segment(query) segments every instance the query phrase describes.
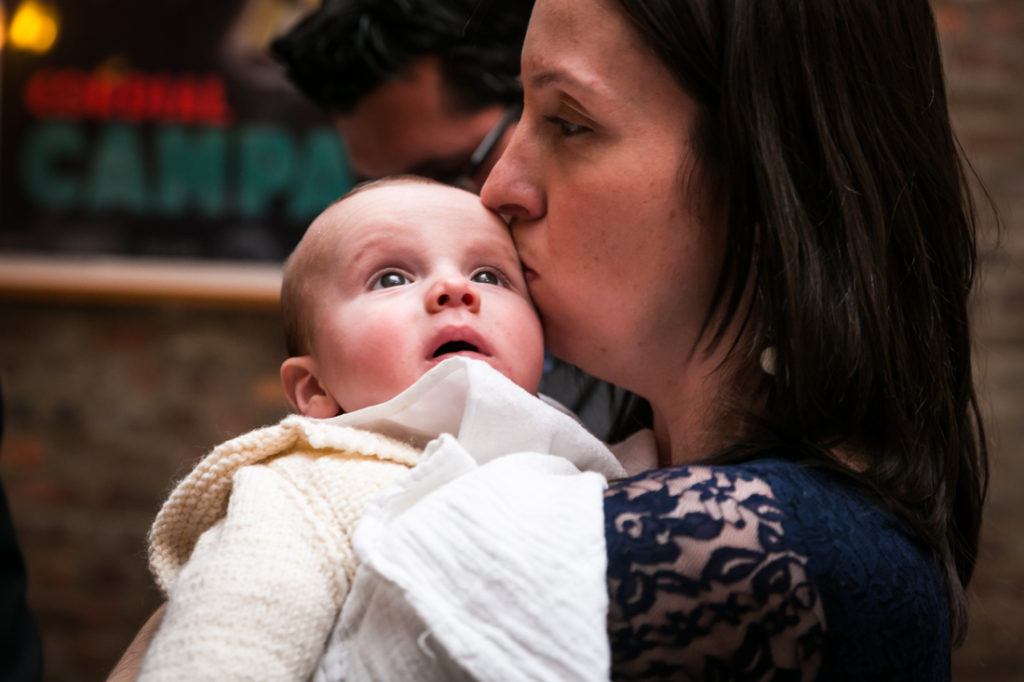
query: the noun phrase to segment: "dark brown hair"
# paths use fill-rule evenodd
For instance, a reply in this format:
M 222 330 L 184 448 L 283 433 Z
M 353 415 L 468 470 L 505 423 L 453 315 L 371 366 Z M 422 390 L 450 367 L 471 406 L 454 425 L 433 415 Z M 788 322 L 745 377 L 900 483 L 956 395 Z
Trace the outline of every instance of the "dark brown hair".
M 727 209 L 728 252 L 705 334 L 711 347 L 721 343 L 732 320 L 743 320 L 753 346 L 735 346 L 759 381 L 761 401 L 751 419 L 748 437 L 711 461 L 736 461 L 781 445 L 849 475 L 876 494 L 884 506 L 911 525 L 945 567 L 954 641 L 960 643 L 966 630 L 965 588 L 976 561 L 981 511 L 987 485 L 987 453 L 972 375 L 968 303 L 976 262 L 975 210 L 965 178 L 965 164 L 950 126 L 935 21 L 926 0 L 618 0 L 644 40 L 702 109 L 692 135 L 706 181 Z M 776 348 L 775 376 L 756 374 L 756 350 L 770 345 Z M 855 469 L 836 454 L 851 451 L 865 458 Z
M 520 51 L 534 0 L 337 0 L 326 0 L 271 45 L 271 54 L 284 65 L 288 78 L 306 95 L 330 112 L 350 113 L 364 96 L 406 71 L 413 60 L 428 55 L 437 57 L 452 101 L 459 110 L 476 111 L 497 103 L 511 105 L 521 100 L 519 77 Z

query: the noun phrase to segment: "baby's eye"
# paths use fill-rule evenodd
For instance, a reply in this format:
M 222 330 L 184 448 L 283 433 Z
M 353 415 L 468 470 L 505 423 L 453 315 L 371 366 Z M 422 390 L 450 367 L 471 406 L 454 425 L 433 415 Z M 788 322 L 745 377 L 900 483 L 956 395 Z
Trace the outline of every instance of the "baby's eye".
M 401 286 L 412 282 L 405 275 L 400 272 L 394 271 L 388 271 L 379 275 L 375 280 L 372 287 L 373 290 Z
M 501 286 L 503 283 L 502 279 L 499 274 L 491 270 L 480 270 L 472 275 L 470 278 L 472 282 L 497 286 Z

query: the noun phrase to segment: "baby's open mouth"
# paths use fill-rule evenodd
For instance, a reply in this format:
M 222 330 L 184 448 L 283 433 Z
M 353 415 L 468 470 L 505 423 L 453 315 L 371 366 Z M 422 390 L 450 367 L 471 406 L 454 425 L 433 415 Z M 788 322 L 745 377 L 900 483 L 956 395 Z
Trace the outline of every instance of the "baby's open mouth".
M 461 352 L 479 352 L 478 347 L 466 341 L 451 341 L 443 344 L 434 352 L 433 357 L 436 358 L 447 354 L 451 354 Z

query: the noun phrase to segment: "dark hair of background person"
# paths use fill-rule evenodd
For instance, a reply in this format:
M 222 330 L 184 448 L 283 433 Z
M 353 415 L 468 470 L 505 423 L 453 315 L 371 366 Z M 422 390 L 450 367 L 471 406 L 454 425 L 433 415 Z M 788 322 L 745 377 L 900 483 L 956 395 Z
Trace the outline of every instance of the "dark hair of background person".
M 987 448 L 973 381 L 967 306 L 976 264 L 976 210 L 965 177 L 966 163 L 951 129 L 935 23 L 927 0 L 725 2 L 717 0 L 618 0 L 625 13 L 700 109 L 692 134 L 701 171 L 714 200 L 728 210 L 726 259 L 704 335 L 711 347 L 723 342 L 729 320 L 742 319 L 755 340 L 752 348 L 732 347 L 755 365 L 760 348 L 777 346 L 775 377 L 760 372 L 756 391 L 765 405 L 746 414 L 750 437 L 710 459 L 719 463 L 747 459 L 769 449 L 788 448 L 809 461 L 840 470 L 874 492 L 881 504 L 909 524 L 938 556 L 945 570 L 954 643 L 962 643 L 967 621 L 965 590 L 976 562 L 982 505 L 988 478 Z M 855 470 L 834 454 L 843 451 L 866 455 L 863 470 Z
M 350 114 L 360 100 L 386 81 L 402 74 L 415 58 L 426 55 L 438 56 L 455 110 L 474 111 L 496 103 L 513 104 L 521 100 L 519 77 L 521 47 L 534 0 L 325 0 L 320 7 L 271 44 L 271 54 L 286 67 L 287 77 L 309 98 L 331 113 Z
M 26 604 L 26 578 L 25 567 L 12 523 L 4 489 L 0 484 L 0 679 L 11 681 L 39 681 L 42 677 L 43 661 L 41 640 L 34 620 Z M 3 423 L 3 407 L 2 390 L 0 390 L 0 445 L 2 445 Z

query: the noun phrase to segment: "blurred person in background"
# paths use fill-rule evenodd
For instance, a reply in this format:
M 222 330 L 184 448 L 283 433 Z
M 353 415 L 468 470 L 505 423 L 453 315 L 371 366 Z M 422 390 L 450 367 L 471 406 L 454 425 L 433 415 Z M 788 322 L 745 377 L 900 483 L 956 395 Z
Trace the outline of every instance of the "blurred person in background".
M 344 138 L 352 166 L 363 179 L 410 172 L 477 191 L 506 144 L 519 110 L 522 89 L 519 82 L 520 54 L 533 0 L 515 0 L 499 3 L 489 0 L 328 0 L 271 45 L 272 54 L 285 66 L 288 77 L 300 91 L 329 113 Z

